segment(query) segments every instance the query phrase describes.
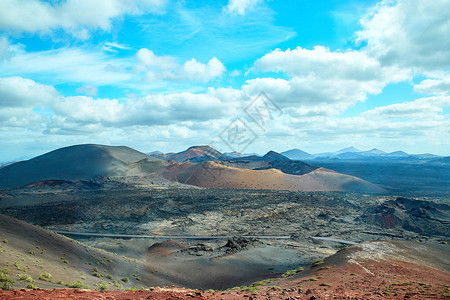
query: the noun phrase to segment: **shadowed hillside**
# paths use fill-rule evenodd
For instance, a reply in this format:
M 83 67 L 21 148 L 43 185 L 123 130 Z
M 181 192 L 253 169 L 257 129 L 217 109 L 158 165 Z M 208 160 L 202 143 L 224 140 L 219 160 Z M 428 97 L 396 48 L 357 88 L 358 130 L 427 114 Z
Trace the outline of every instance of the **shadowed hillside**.
M 59 149 L 53 151 L 29 160 L 16 163 L 0 169 L 0 188 L 16 188 L 37 181 L 58 179 L 59 180 L 75 181 L 80 180 L 89 180 L 93 179 L 97 176 L 111 176 L 122 175 L 127 169 L 127 165 L 143 159 L 157 159 L 151 158 L 145 154 L 125 146 L 110 146 L 88 144 L 67 147 Z

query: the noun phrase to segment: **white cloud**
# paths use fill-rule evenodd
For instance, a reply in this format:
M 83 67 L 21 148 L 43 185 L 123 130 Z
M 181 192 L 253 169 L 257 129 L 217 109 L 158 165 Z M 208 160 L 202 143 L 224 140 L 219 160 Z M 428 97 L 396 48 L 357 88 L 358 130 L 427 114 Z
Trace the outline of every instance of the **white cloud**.
M 0 3 L 0 30 L 16 33 L 24 32 L 37 33 L 35 32 L 49 33 L 54 30 L 61 28 L 77 37 L 84 39 L 89 38 L 89 30 L 94 30 L 99 29 L 108 32 L 111 28 L 112 19 L 125 15 L 135 15 L 156 12 L 161 12 L 164 7 L 165 0 L 133 0 L 127 1 L 111 0 L 107 1 L 99 0 L 73 0 L 59 1 L 51 3 L 38 0 L 2 0 Z
M 228 4 L 225 8 L 225 11 L 229 13 L 241 15 L 245 15 L 247 11 L 251 9 L 256 6 L 259 2 L 262 2 L 262 0 L 229 0 Z
M 414 69 L 418 73 L 436 72 L 450 67 L 450 20 L 450 0 L 437 0 L 433 1 L 425 0 L 385 0 L 377 4 L 361 22 L 363 29 L 357 33 L 358 41 L 363 41 L 367 43 L 364 50 L 372 57 L 376 58 L 384 65 L 398 65 L 402 67 Z
M 206 64 L 199 62 L 194 58 L 186 62 L 182 65 L 179 65 L 174 57 L 170 56 L 159 56 L 149 49 L 143 48 L 138 51 L 136 57 L 138 62 L 134 69 L 137 72 L 146 72 L 145 80 L 149 82 L 165 80 L 190 81 L 207 82 L 222 75 L 225 70 L 225 66 L 218 59 L 214 57 Z
M 62 132 L 55 129 L 59 126 L 69 133 L 71 127 L 73 134 L 101 128 L 119 128 L 139 125 L 146 126 L 168 125 L 180 122 L 200 122 L 218 119 L 234 114 L 238 107 L 237 102 L 242 95 L 239 91 L 228 89 L 216 89 L 210 88 L 206 93 L 200 94 L 186 93 L 158 94 L 119 100 L 115 99 L 105 99 L 82 96 L 65 97 L 58 93 L 54 87 L 37 83 L 32 80 L 19 77 L 0 78 L 0 92 L 2 96 L 0 104 L 0 112 L 4 118 L 21 119 L 19 108 L 31 111 L 37 108 L 36 115 L 43 116 L 39 120 L 43 126 L 48 126 L 49 132 Z
M 213 78 L 220 77 L 225 70 L 224 66 L 218 59 L 214 57 L 206 64 L 201 63 L 192 58 L 190 61 L 185 62 L 182 68 L 182 75 L 191 80 L 197 80 L 207 82 Z
M 441 79 L 426 79 L 422 81 L 418 84 L 414 86 L 414 91 L 418 93 L 422 93 L 436 95 L 449 95 L 450 93 L 450 75 L 447 75 L 449 76 Z
M 116 42 L 105 42 L 102 48 L 106 51 L 108 52 L 117 53 L 121 50 L 131 50 L 132 48 L 126 45 L 121 44 Z
M 359 51 L 331 51 L 325 47 L 317 46 L 310 50 L 299 47 L 293 50 L 282 51 L 278 49 L 267 54 L 255 62 L 253 69 L 268 72 L 276 72 L 288 75 L 289 79 L 279 78 L 259 78 L 247 81 L 247 85 L 242 88 L 250 95 L 255 95 L 262 91 L 266 92 L 276 101 L 287 106 L 295 106 L 301 114 L 325 113 L 336 114 L 343 111 L 350 105 L 356 102 L 365 100 L 368 94 L 375 95 L 381 93 L 386 84 L 403 80 L 409 77 L 409 72 L 395 68 L 381 66 L 377 60 Z M 320 106 L 320 108 L 310 109 L 314 106 Z
M 9 42 L 7 38 L 5 37 L 0 37 L 0 62 L 1 62 L 6 54 L 6 52 L 9 46 Z
M 397 75 L 398 69 L 393 70 L 381 67 L 380 63 L 375 59 L 360 51 L 331 51 L 325 47 L 321 46 L 316 46 L 311 50 L 298 47 L 293 50 L 287 49 L 285 52 L 278 49 L 267 54 L 255 62 L 255 68 L 265 71 L 284 72 L 293 77 L 306 77 L 310 75 L 316 75 L 325 78 L 337 78 L 367 82 L 373 80 L 377 81 L 389 79 L 391 81 L 398 81 L 406 79 L 408 74 L 404 72 Z
M 139 71 L 144 70 L 147 68 L 156 67 L 156 68 L 165 70 L 174 68 L 178 66 L 174 57 L 170 56 L 159 56 L 155 55 L 153 51 L 145 48 L 141 48 L 136 55 L 138 63 L 135 68 Z
M 76 89 L 76 92 L 85 94 L 90 96 L 94 96 L 96 95 L 98 91 L 97 87 L 89 85 L 86 85 Z
M 48 103 L 53 99 L 58 96 L 58 93 L 54 87 L 37 83 L 32 80 L 16 76 L 14 77 L 0 77 L 0 108 L 5 107 L 37 107 Z
M 421 98 L 413 101 L 389 105 L 380 107 L 364 112 L 362 116 L 372 119 L 389 119 L 404 118 L 417 120 L 418 119 L 429 119 L 434 120 L 443 119 L 446 117 L 440 113 L 444 112 L 442 108 L 450 106 L 450 97 L 441 96 L 443 97 L 431 97 Z
M 0 64 L 0 73 L 4 76 L 12 76 L 19 74 L 41 80 L 51 81 L 55 83 L 80 83 L 99 86 L 109 84 L 124 84 L 132 79 L 132 73 L 123 70 L 128 67 L 131 68 L 132 64 L 128 59 L 120 59 L 109 56 L 101 52 L 90 51 L 80 48 L 63 48 L 52 50 L 33 52 L 27 52 L 17 46 L 11 47 L 10 56 Z

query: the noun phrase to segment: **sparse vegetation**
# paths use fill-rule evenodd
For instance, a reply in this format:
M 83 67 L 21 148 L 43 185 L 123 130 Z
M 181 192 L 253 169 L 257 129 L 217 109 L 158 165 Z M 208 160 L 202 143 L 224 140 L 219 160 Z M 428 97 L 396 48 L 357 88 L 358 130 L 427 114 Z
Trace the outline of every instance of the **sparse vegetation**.
M 135 274 L 132 275 L 135 280 L 140 281 L 141 280 L 140 277 L 139 277 Z
M 28 284 L 27 287 L 29 289 L 31 289 L 36 290 L 40 288 L 32 284 Z
M 12 283 L 15 281 L 8 276 L 9 272 L 9 270 L 7 269 L 2 269 L 4 270 L 0 271 L 0 289 L 5 290 L 10 290 L 11 288 L 11 283 Z
M 113 283 L 115 287 L 121 289 L 122 288 L 122 284 L 120 284 L 115 280 L 113 280 Z
M 321 260 L 314 261 L 312 264 L 312 267 L 314 267 L 324 263 L 323 259 L 319 259 Z
M 22 271 L 24 270 L 23 266 L 18 262 L 15 262 L 14 265 L 15 266 L 17 270 Z
M 34 282 L 33 278 L 27 274 L 19 274 L 17 275 L 20 281 L 29 282 Z
M 7 239 L 3 239 L 2 242 L 6 244 L 8 244 L 8 240 Z
M 67 287 L 72 288 L 88 289 L 89 287 L 80 281 L 74 281 L 76 282 L 71 282 L 66 284 Z
M 319 286 L 322 286 L 331 287 L 331 285 L 327 283 L 320 283 Z
M 110 285 L 104 282 L 105 281 L 102 281 L 98 282 L 95 286 L 96 290 L 101 291 L 109 290 L 110 289 Z
M 107 274 L 106 277 L 107 278 L 111 280 L 113 280 L 113 276 L 111 274 Z
M 51 281 L 51 280 L 53 277 L 50 273 L 46 272 L 44 272 L 40 274 L 39 279 L 45 281 Z
M 122 280 L 121 281 L 125 282 L 123 283 L 128 283 L 129 282 L 129 278 L 128 277 L 124 277 L 120 279 Z
M 297 273 L 302 271 L 305 269 L 302 267 L 298 267 L 297 269 L 291 270 L 286 271 L 285 273 L 280 276 L 284 278 L 288 277 L 291 277 Z

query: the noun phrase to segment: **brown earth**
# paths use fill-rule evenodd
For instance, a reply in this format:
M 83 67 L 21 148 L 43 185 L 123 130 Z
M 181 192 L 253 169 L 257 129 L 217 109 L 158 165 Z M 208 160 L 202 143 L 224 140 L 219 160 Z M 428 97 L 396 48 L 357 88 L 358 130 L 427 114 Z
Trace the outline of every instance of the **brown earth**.
M 321 168 L 315 170 L 307 174 L 301 175 L 297 175 L 287 174 L 277 169 L 259 170 L 253 170 L 230 167 L 214 162 L 205 162 L 197 164 L 186 163 L 178 165 L 173 165 L 169 167 L 163 172 L 163 176 L 167 179 L 201 187 L 218 188 L 245 189 L 276 190 L 303 191 L 342 191 L 365 192 L 379 192 L 383 190 L 368 182 L 358 178 Z

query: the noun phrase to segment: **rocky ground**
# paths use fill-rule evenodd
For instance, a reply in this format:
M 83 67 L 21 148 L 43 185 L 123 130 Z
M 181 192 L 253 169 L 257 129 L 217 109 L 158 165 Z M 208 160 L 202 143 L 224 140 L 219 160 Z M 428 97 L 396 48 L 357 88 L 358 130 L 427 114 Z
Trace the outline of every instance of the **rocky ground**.
M 104 292 L 61 290 L 3 292 L 0 296 L 15 299 L 25 299 L 33 293 L 37 297 L 44 297 L 46 293 L 55 299 L 77 298 L 81 299 L 94 298 L 124 299 L 128 297 L 164 299 L 206 298 L 219 299 L 231 299 L 243 297 L 258 299 L 296 299 L 320 299 L 333 296 L 339 298 L 352 297 L 382 299 L 386 297 L 438 298 L 447 293 L 448 272 L 440 275 L 429 270 L 433 281 L 423 284 L 420 272 L 407 273 L 414 267 L 404 261 L 389 270 L 399 281 L 383 281 L 383 276 L 375 276 L 358 264 L 336 268 L 325 269 L 296 279 L 265 284 L 257 289 L 251 286 L 252 282 L 275 278 L 287 270 L 308 266 L 313 262 L 332 255 L 350 242 L 357 243 L 386 239 L 411 242 L 419 246 L 445 246 L 450 232 L 450 209 L 448 197 L 401 197 L 389 195 L 371 195 L 330 192 L 301 192 L 181 188 L 164 188 L 152 186 L 135 186 L 111 181 L 101 184 L 77 183 L 31 186 L 21 189 L 0 191 L 0 212 L 49 229 L 76 232 L 187 236 L 235 236 L 252 235 L 288 236 L 288 239 L 255 239 L 229 238 L 209 240 L 176 239 L 168 244 L 162 239 L 150 239 L 70 236 L 86 244 L 135 259 L 143 263 L 148 270 L 165 270 L 167 277 L 179 287 L 201 288 L 205 290 L 212 288 L 224 291 L 196 294 L 196 290 L 160 289 L 149 291 Z M 392 263 L 376 262 L 381 269 L 392 267 Z M 242 286 L 234 290 L 226 290 L 235 286 Z M 242 274 L 235 278 L 229 274 Z M 199 278 L 191 274 L 202 274 Z

